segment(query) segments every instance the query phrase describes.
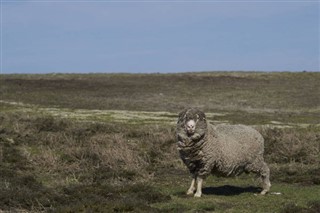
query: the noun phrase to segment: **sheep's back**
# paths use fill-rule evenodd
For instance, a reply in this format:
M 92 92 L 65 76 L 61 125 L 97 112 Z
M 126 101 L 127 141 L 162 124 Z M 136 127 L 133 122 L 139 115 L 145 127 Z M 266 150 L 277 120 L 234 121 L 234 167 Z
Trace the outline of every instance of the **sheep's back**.
M 254 161 L 263 155 L 264 147 L 264 142 L 263 138 L 259 132 L 252 128 L 244 125 L 228 125 L 223 124 L 219 125 L 208 125 L 208 139 L 205 150 L 208 157 L 207 161 L 211 164 L 217 166 L 218 170 L 220 169 L 222 173 L 228 174 L 241 167 L 244 167 L 248 164 Z M 214 161 L 216 162 L 209 162 Z

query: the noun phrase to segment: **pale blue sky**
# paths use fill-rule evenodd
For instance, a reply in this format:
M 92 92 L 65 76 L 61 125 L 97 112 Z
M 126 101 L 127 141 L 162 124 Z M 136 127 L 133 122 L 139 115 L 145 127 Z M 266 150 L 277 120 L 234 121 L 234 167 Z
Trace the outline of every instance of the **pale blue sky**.
M 159 72 L 218 71 L 242 70 L 251 71 L 320 71 L 320 35 L 319 16 L 320 5 L 319 1 L 275 1 L 270 0 L 234 1 L 131 1 L 110 1 L 42 0 L 34 1 L 30 0 L 14 1 L 2 0 L 1 45 L 2 58 L 1 69 L 2 73 L 99 72 Z

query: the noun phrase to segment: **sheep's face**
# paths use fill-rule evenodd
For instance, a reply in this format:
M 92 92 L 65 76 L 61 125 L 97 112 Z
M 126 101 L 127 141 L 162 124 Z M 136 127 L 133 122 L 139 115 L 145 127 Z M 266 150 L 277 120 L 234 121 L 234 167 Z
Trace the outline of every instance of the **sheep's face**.
M 187 134 L 192 135 L 195 133 L 196 124 L 194 120 L 191 120 L 187 121 L 185 126 Z

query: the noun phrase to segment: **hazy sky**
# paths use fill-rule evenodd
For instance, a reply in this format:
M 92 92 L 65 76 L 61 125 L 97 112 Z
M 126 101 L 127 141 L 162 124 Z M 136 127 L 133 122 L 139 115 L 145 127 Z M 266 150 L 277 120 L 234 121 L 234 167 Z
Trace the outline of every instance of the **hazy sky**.
M 87 72 L 173 72 L 196 71 L 240 70 L 257 71 L 320 71 L 320 25 L 320 0 L 312 1 L 305 0 L 297 1 L 267 0 L 261 1 L 257 0 L 245 1 L 241 0 L 225 1 L 204 0 L 192 1 L 138 1 L 132 0 L 120 1 L 95 0 L 91 1 L 61 0 L 23 0 L 19 1 L 11 0 L 1 0 L 1 73 Z

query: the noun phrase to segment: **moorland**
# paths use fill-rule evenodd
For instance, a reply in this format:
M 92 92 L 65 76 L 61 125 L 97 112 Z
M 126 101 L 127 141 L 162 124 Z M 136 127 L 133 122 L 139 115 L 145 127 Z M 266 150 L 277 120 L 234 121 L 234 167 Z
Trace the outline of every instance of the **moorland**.
M 0 75 L 0 211 L 9 212 L 297 212 L 320 212 L 320 72 L 199 72 L 197 73 L 152 74 L 22 74 Z M 257 195 L 261 189 L 258 179 L 254 176 L 245 174 L 235 178 L 210 177 L 205 181 L 202 198 L 198 199 L 185 195 L 191 178 L 176 152 L 175 125 L 178 113 L 186 107 L 197 107 L 205 112 L 210 123 L 246 124 L 255 127 L 265 138 L 265 158 L 270 167 L 272 187 L 270 193 L 265 196 Z

